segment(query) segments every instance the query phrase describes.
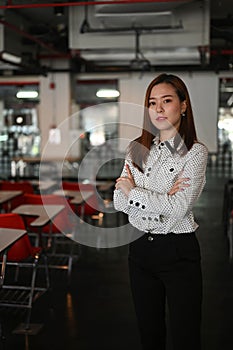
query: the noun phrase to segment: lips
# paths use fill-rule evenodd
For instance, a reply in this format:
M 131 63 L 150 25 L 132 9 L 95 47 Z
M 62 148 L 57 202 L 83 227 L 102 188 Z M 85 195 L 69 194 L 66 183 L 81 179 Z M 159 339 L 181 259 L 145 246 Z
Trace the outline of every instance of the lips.
M 166 117 L 162 116 L 158 116 L 156 119 L 156 121 L 163 121 L 167 119 Z

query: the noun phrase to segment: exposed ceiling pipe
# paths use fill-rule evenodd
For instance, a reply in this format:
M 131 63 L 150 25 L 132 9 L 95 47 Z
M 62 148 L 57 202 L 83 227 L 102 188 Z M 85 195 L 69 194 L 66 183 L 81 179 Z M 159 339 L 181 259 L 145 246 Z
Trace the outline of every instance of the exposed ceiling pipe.
M 41 40 L 37 38 L 22 30 L 16 26 L 4 20 L 0 19 L 0 23 L 14 31 L 20 35 L 36 43 L 40 46 L 51 52 L 58 55 L 62 55 L 67 58 L 66 54 L 56 50 L 56 49 L 49 45 L 45 43 Z
M 10 4 L 0 6 L 0 9 L 13 9 L 28 8 L 32 8 L 53 7 L 58 7 L 62 6 L 65 7 L 78 6 L 105 5 L 122 4 L 139 3 L 143 3 L 166 2 L 164 3 L 173 2 L 187 2 L 187 0 L 113 0 L 115 1 L 108 0 L 105 0 L 101 1 L 87 1 L 73 2 L 53 3 L 48 3 L 40 4 L 42 3 L 34 4 L 30 4 L 32 3 L 26 4 L 22 4 L 12 5 L 12 1 L 9 1 Z
M 230 56 L 232 55 L 233 57 L 233 49 L 221 49 L 221 47 L 218 51 L 218 49 L 214 49 L 210 51 L 211 55 L 219 55 Z

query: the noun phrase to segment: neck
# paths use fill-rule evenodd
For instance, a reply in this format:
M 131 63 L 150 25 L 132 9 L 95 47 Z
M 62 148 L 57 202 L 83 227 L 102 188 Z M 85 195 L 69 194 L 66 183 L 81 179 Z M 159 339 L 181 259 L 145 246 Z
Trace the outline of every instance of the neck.
M 163 130 L 159 132 L 161 133 L 160 134 L 159 137 L 160 141 L 165 141 L 170 139 L 176 135 L 177 131 L 178 130 Z

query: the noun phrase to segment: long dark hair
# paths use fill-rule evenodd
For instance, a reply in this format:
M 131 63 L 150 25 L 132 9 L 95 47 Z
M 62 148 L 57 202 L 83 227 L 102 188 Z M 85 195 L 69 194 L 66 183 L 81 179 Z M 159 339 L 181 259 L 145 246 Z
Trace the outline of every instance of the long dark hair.
M 186 109 L 185 114 L 182 118 L 178 131 L 175 137 L 174 148 L 176 149 L 180 143 L 182 139 L 184 144 L 183 152 L 190 150 L 194 143 L 197 139 L 193 115 L 189 94 L 186 86 L 182 80 L 178 77 L 174 75 L 170 74 L 160 74 L 150 83 L 147 89 L 145 97 L 144 110 L 144 116 L 143 127 L 141 135 L 136 139 L 131 142 L 129 146 L 129 153 L 133 162 L 134 166 L 138 168 L 142 173 L 143 163 L 145 163 L 151 147 L 154 136 L 159 134 L 159 131 L 152 123 L 149 116 L 149 100 L 152 88 L 156 85 L 163 83 L 169 84 L 173 86 L 181 102 L 186 101 Z

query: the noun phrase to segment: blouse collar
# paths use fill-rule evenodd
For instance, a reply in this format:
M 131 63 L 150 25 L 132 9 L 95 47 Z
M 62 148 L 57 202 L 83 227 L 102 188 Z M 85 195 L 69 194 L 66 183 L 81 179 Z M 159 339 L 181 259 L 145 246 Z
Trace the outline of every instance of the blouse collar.
M 159 139 L 159 135 L 157 135 L 153 138 L 152 142 L 157 146 L 162 145 L 160 144 L 165 144 L 169 150 L 170 150 L 172 154 L 173 153 L 175 152 L 174 141 L 175 143 L 175 136 L 174 136 L 171 138 L 165 141 L 160 141 Z M 177 148 L 176 151 L 179 151 L 183 145 L 184 143 L 185 142 L 181 139 L 180 143 Z

